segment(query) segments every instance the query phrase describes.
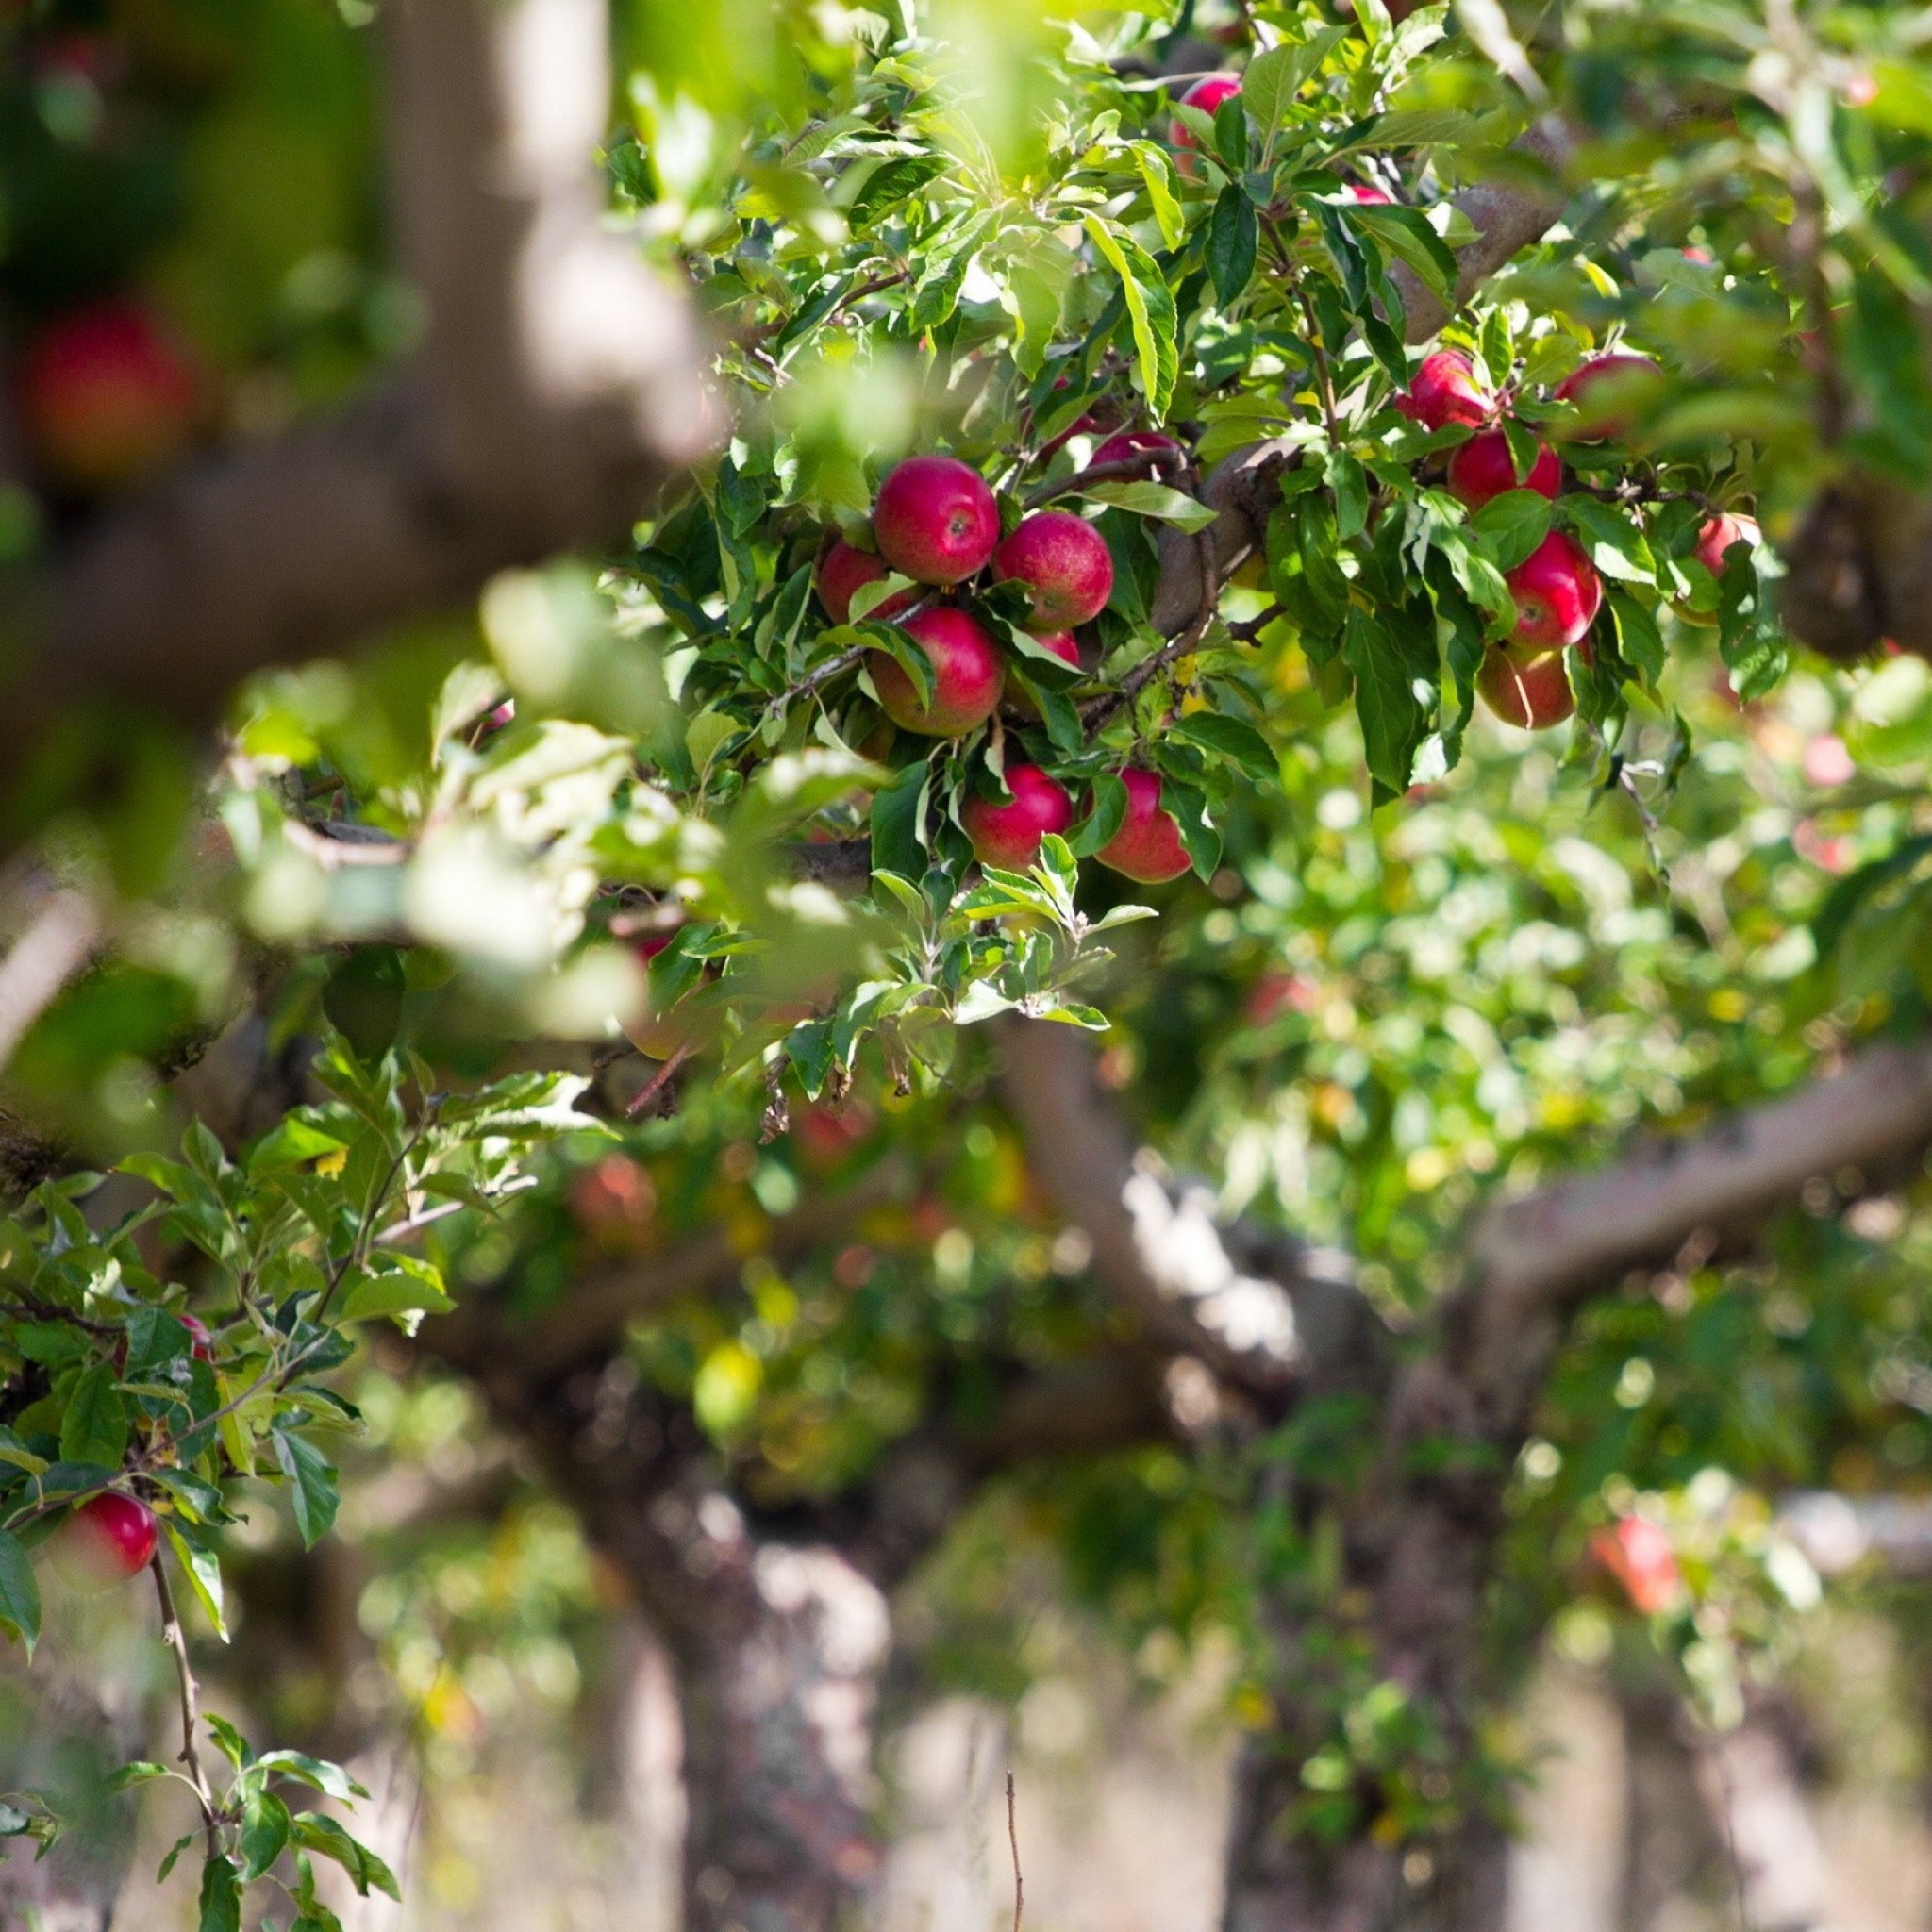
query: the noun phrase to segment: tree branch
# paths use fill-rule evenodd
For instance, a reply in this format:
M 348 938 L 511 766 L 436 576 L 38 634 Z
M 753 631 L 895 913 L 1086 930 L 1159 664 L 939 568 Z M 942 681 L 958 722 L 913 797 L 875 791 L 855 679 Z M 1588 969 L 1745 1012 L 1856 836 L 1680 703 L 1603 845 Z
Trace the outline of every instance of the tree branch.
M 658 483 L 708 446 L 719 412 L 706 391 L 706 355 L 688 302 L 646 270 L 629 241 L 606 230 L 592 157 L 605 133 L 608 93 L 605 0 L 410 0 L 390 19 L 397 224 L 405 267 L 428 300 L 428 337 L 416 365 L 380 391 L 283 437 L 183 466 L 84 528 L 26 589 L 15 625 L 10 732 L 17 746 L 48 706 L 106 697 L 196 721 L 211 717 L 241 677 L 262 665 L 344 647 L 379 624 L 473 593 L 494 571 L 572 547 L 620 541 Z
M 1092 1245 L 1094 1274 L 1158 1350 L 1197 1358 L 1227 1384 L 1275 1408 L 1302 1387 L 1314 1367 L 1299 1326 L 1292 1288 L 1306 1270 L 1338 1287 L 1345 1266 L 1276 1242 L 1271 1257 L 1288 1280 L 1244 1274 L 1214 1223 L 1206 1190 L 1173 1192 L 1137 1155 L 1119 1112 L 1099 1087 L 1091 1052 L 1075 1029 L 1042 1022 L 1011 1021 L 1004 1024 L 1001 1093 L 1022 1127 L 1031 1165 L 1068 1218 L 1083 1230 Z

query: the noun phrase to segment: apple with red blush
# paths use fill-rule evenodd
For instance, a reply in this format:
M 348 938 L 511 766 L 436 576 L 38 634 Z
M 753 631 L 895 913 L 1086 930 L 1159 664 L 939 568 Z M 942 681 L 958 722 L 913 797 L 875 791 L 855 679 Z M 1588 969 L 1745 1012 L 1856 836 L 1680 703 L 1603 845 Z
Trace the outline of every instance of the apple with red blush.
M 1093 619 L 1106 606 L 1113 585 L 1113 564 L 1106 541 L 1092 525 L 1070 511 L 1048 509 L 1025 517 L 993 553 L 991 566 L 995 580 L 1024 583 L 1031 594 L 1032 607 L 1028 628 L 1040 631 L 1063 630 Z
M 918 583 L 949 587 L 979 574 L 991 557 L 1001 536 L 998 509 L 991 489 L 975 470 L 950 456 L 924 455 L 903 460 L 885 478 L 874 506 L 874 535 L 885 563 Z
M 1397 398 L 1396 408 L 1424 427 L 1435 432 L 1454 425 L 1482 425 L 1495 410 L 1494 399 L 1480 382 L 1470 358 L 1455 350 L 1441 350 L 1424 358 L 1413 374 L 1407 392 Z
M 1552 651 L 1574 645 L 1587 634 L 1602 605 L 1603 590 L 1599 575 L 1574 538 L 1564 531 L 1551 530 L 1525 561 L 1506 574 L 1506 582 L 1516 603 L 1518 615 L 1512 641 L 1529 650 Z
M 1536 453 L 1526 476 L 1519 474 L 1507 435 L 1501 429 L 1483 430 L 1452 452 L 1446 470 L 1450 492 L 1473 511 L 1511 490 L 1529 490 L 1553 501 L 1561 490 L 1562 465 L 1553 450 L 1540 441 L 1535 443 Z
M 1024 871 L 1036 860 L 1042 839 L 1049 834 L 1064 835 L 1073 822 L 1073 802 L 1065 789 L 1046 773 L 1029 764 L 1008 764 L 1003 775 L 1009 797 L 1005 803 L 977 795 L 967 802 L 961 812 L 961 823 L 981 863 L 1012 872 Z
M 962 736 L 985 722 L 997 708 L 1004 684 L 1004 667 L 992 638 L 974 617 L 954 606 L 939 606 L 908 619 L 899 627 L 920 646 L 932 669 L 931 698 L 923 696 L 907 670 L 891 655 L 880 650 L 868 651 L 864 661 L 882 708 L 898 727 L 921 735 L 944 738 Z
M 153 1510 L 142 1500 L 112 1489 L 92 1497 L 73 1510 L 53 1540 L 57 1566 L 64 1578 L 76 1589 L 92 1594 L 129 1581 L 154 1560 L 158 1540 L 158 1523 Z
M 1117 433 L 1102 441 L 1092 452 L 1091 468 L 1136 463 L 1139 475 L 1157 479 L 1174 475 L 1186 462 L 1186 450 L 1176 440 L 1158 431 L 1137 430 Z
M 1637 415 L 1655 394 L 1664 373 L 1650 358 L 1625 351 L 1599 355 L 1584 362 L 1556 388 L 1556 399 L 1573 405 L 1580 418 L 1568 433 L 1578 441 L 1621 441 L 1631 433 Z
M 1540 730 L 1559 724 L 1574 713 L 1574 699 L 1560 650 L 1526 649 L 1518 645 L 1490 645 L 1476 676 L 1476 691 L 1490 710 L 1506 723 L 1524 729 Z
M 1104 866 L 1140 883 L 1159 883 L 1174 879 L 1190 869 L 1191 861 L 1175 817 L 1163 806 L 1161 779 L 1154 773 L 1129 767 L 1117 774 L 1127 794 L 1126 809 L 1118 830 L 1094 855 Z
M 1182 93 L 1180 105 L 1197 109 L 1212 120 L 1224 103 L 1239 96 L 1241 91 L 1241 75 L 1229 74 L 1214 74 L 1197 80 Z M 1191 151 L 1199 147 L 1194 133 L 1179 117 L 1170 121 L 1170 145 L 1180 151 L 1178 158 L 1184 173 L 1192 170 Z
M 814 568 L 814 587 L 824 609 L 835 625 L 850 623 L 853 596 L 867 584 L 881 581 L 891 574 L 887 566 L 877 555 L 835 536 L 822 550 Z M 868 619 L 886 621 L 911 608 L 920 595 L 916 590 L 908 589 L 892 593 L 867 612 Z

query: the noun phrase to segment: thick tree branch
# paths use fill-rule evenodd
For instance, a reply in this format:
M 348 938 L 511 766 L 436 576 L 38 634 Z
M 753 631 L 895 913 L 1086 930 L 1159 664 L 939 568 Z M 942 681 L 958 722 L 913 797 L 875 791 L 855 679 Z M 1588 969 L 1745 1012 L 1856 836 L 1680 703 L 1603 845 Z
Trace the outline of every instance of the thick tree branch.
M 1847 1167 L 1868 1169 L 1932 1141 L 1932 1044 L 1872 1048 L 1836 1076 L 1819 1079 L 1782 1098 L 1726 1116 L 1699 1136 L 1656 1141 L 1605 1171 L 1574 1178 L 1492 1210 L 1478 1228 L 1471 1250 L 1474 1282 L 1468 1303 L 1450 1318 L 1462 1334 L 1466 1361 L 1488 1364 L 1477 1376 L 1511 1409 L 1526 1398 L 1518 1378 L 1534 1364 L 1533 1385 L 1562 1324 L 1578 1301 L 1636 1267 L 1664 1264 L 1700 1229 L 1719 1233 L 1753 1226 L 1767 1211 L 1796 1196 L 1808 1179 Z
M 472 593 L 494 571 L 569 548 L 620 540 L 658 481 L 703 452 L 715 430 L 701 341 L 687 301 L 646 271 L 629 242 L 604 229 L 593 157 L 605 132 L 609 93 L 605 0 L 408 0 L 391 19 L 391 114 L 403 263 L 428 301 L 428 338 L 415 366 L 383 391 L 278 439 L 179 468 L 141 497 L 103 512 L 30 584 L 11 626 L 14 741 L 49 704 L 107 698 L 194 719 L 211 716 L 241 676 L 258 667 L 347 646 L 375 625 Z
M 1076 1030 L 1048 1023 L 1014 1021 L 1004 1028 L 1001 1093 L 1021 1125 L 1032 1166 L 1064 1212 L 1091 1240 L 1095 1274 L 1158 1350 L 1197 1358 L 1225 1382 L 1274 1408 L 1298 1389 L 1312 1370 L 1307 1341 L 1299 1329 L 1294 1291 L 1306 1279 L 1325 1284 L 1353 1299 L 1340 1260 L 1277 1246 L 1270 1260 L 1287 1278 L 1267 1278 L 1242 1271 L 1214 1223 L 1206 1191 L 1172 1191 L 1138 1156 L 1117 1109 L 1098 1085 L 1091 1053 Z

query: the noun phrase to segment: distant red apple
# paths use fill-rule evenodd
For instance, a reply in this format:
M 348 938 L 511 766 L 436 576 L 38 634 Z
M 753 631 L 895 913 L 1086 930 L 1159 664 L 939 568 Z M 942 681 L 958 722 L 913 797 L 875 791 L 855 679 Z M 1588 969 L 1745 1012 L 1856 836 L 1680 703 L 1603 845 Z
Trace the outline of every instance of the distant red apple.
M 1161 781 L 1154 773 L 1129 768 L 1117 774 L 1127 791 L 1127 808 L 1121 825 L 1112 838 L 1094 854 L 1103 865 L 1141 883 L 1158 883 L 1175 878 L 1188 870 L 1191 863 L 1174 817 L 1162 808 Z
M 82 1591 L 97 1591 L 126 1581 L 150 1563 L 158 1546 L 158 1525 L 154 1512 L 141 1500 L 114 1490 L 93 1496 L 75 1509 L 55 1539 L 59 1569 L 70 1583 Z
M 569 1200 L 572 1215 L 581 1230 L 606 1243 L 626 1244 L 649 1224 L 656 1208 L 656 1190 L 648 1171 L 629 1156 L 615 1152 L 607 1154 L 576 1176 L 570 1187 Z
M 1647 1616 L 1669 1609 L 1684 1596 L 1682 1571 L 1664 1529 L 1643 1517 L 1633 1515 L 1621 1518 L 1612 1529 L 1597 1533 L 1591 1541 L 1591 1550 L 1600 1564 L 1622 1584 L 1634 1608 Z
M 1745 542 L 1755 548 L 1762 541 L 1760 527 L 1755 519 L 1746 514 L 1725 511 L 1707 520 L 1701 529 L 1693 554 L 1698 561 L 1716 577 L 1723 577 L 1727 552 L 1738 543 Z
M 852 597 L 864 585 L 884 579 L 891 572 L 878 556 L 836 538 L 823 551 L 815 565 L 814 585 L 820 601 L 835 624 L 849 623 Z M 910 608 L 920 593 L 910 589 L 896 592 L 867 613 L 868 619 L 885 621 Z
M 190 1334 L 192 1345 L 192 1357 L 202 1361 L 211 1361 L 213 1357 L 213 1339 L 210 1331 L 204 1321 L 194 1314 L 184 1310 L 177 1312 L 177 1318 Z
M 974 728 L 991 715 L 999 703 L 1004 676 L 1001 659 L 991 636 L 973 617 L 957 608 L 941 605 L 908 620 L 901 627 L 920 644 L 934 669 L 934 690 L 930 704 L 923 702 L 910 677 L 893 658 L 882 651 L 868 651 L 865 661 L 882 708 L 899 728 L 928 736 L 958 737 Z
M 1343 192 L 1348 199 L 1357 205 L 1394 205 L 1394 198 L 1379 187 L 1369 183 L 1350 183 L 1344 185 Z
M 1239 95 L 1241 90 L 1241 76 L 1229 74 L 1217 74 L 1197 80 L 1181 95 L 1181 105 L 1197 108 L 1212 119 L 1224 102 Z M 1198 146 L 1192 131 L 1176 117 L 1170 123 L 1170 144 L 1178 149 L 1191 150 Z
M 1141 460 L 1145 475 L 1157 478 L 1171 475 L 1185 459 L 1185 447 L 1175 440 L 1158 431 L 1136 430 L 1119 433 L 1105 440 L 1094 450 L 1091 460 L 1093 467 Z
M 1035 861 L 1045 834 L 1065 834 L 1073 820 L 1073 803 L 1064 788 L 1044 772 L 1031 765 L 1008 764 L 1003 773 L 1011 799 L 1005 804 L 982 797 L 970 798 L 961 812 L 963 825 L 981 863 L 1010 871 L 1024 871 Z
M 1573 538 L 1564 531 L 1551 530 L 1524 562 L 1505 575 L 1519 610 L 1514 643 L 1533 649 L 1550 650 L 1575 644 L 1588 631 L 1601 607 L 1603 592 L 1598 574 Z
M 1479 433 L 1451 454 L 1446 474 L 1450 491 L 1473 510 L 1499 495 L 1515 489 L 1527 489 L 1554 501 L 1561 488 L 1563 467 L 1552 449 L 1538 441 L 1537 453 L 1527 477 L 1518 477 L 1507 437 L 1498 428 Z
M 1574 713 L 1574 700 L 1560 650 L 1527 650 L 1515 646 L 1491 645 L 1476 676 L 1476 692 L 1500 720 L 1523 729 L 1539 730 L 1559 724 Z
M 1000 521 L 992 491 L 975 470 L 953 458 L 929 455 L 911 458 L 898 464 L 882 483 L 874 509 L 874 531 L 881 555 L 889 565 L 922 584 L 953 585 L 975 575 L 987 564 L 999 540 Z
M 1557 387 L 1556 399 L 1574 405 L 1583 421 L 1570 432 L 1580 441 L 1621 440 L 1629 434 L 1634 423 L 1633 411 L 1644 402 L 1662 377 L 1662 371 L 1651 358 L 1629 352 L 1612 352 L 1589 359 Z
M 1028 628 L 1058 630 L 1090 621 L 1105 608 L 1112 588 L 1113 565 L 1106 541 L 1091 523 L 1068 511 L 1049 509 L 1025 517 L 992 555 L 992 570 L 996 580 L 1024 582 L 1032 592 L 1032 618 Z
M 112 489 L 138 480 L 181 452 L 194 432 L 202 408 L 202 381 L 196 369 L 146 306 L 130 299 L 113 299 L 70 312 L 46 325 L 26 345 L 18 372 L 22 424 L 37 456 L 59 479 L 88 490 Z
M 1493 400 L 1478 382 L 1471 360 L 1457 351 L 1446 350 L 1430 354 L 1417 368 L 1407 394 L 1397 399 L 1397 408 L 1429 430 L 1438 430 L 1454 424 L 1475 425 L 1485 423 L 1494 408 Z

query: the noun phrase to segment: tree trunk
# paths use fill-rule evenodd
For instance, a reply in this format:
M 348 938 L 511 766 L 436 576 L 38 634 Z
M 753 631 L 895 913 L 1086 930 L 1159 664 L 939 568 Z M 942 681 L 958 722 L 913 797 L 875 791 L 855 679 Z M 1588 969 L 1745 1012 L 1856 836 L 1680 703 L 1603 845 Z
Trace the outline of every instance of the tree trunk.
M 878 1868 L 880 1854 L 869 1826 L 871 1718 L 890 1626 L 883 1594 L 840 1553 L 824 1545 L 793 1545 L 756 1536 L 721 1484 L 715 1457 L 688 1411 L 644 1386 L 622 1357 L 577 1373 L 539 1397 L 515 1393 L 512 1419 L 541 1450 L 558 1485 L 579 1510 L 589 1538 L 623 1573 L 671 1657 L 683 1729 L 682 1774 L 687 1812 L 683 1883 L 686 1932 L 826 1932 L 849 1912 Z

